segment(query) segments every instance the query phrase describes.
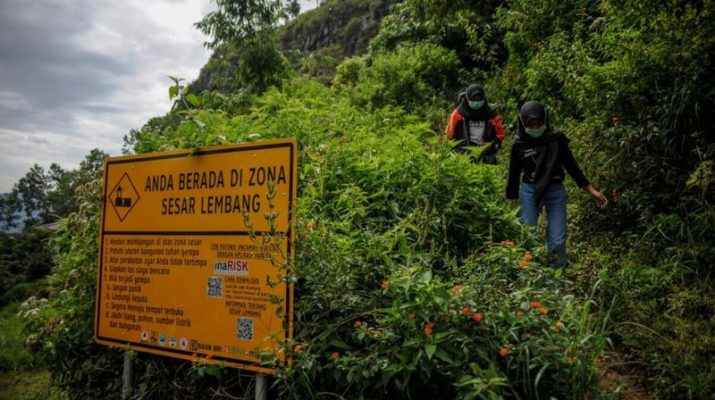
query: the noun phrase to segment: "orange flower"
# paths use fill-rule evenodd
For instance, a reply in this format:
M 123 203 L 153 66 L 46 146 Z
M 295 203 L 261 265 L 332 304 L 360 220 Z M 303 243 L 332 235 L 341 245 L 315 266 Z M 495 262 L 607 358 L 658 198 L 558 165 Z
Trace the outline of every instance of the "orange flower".
M 461 310 L 461 315 L 467 315 L 471 313 L 471 311 L 470 307 L 466 306 Z
M 546 315 L 548 311 L 547 310 L 547 309 L 543 307 L 539 307 L 541 308 L 538 308 L 538 311 L 540 315 Z
M 314 226 L 314 223 L 312 222 L 308 222 L 306 225 L 306 226 L 308 230 L 312 230 Z
M 389 281 L 385 280 L 384 282 L 383 280 L 381 287 L 385 290 L 389 289 L 390 285 Z
M 501 246 L 505 246 L 507 243 L 507 241 L 503 240 L 499 242 L 500 247 Z
M 523 260 L 519 262 L 519 266 L 522 268 L 526 268 L 529 264 L 529 262 L 525 260 Z
M 334 352 L 330 355 L 334 358 L 338 358 L 340 357 L 340 353 L 336 351 Z
M 532 254 L 532 253 L 527 251 L 524 255 L 524 257 L 523 257 L 525 261 L 530 261 L 534 258 Z
M 425 324 L 423 330 L 426 335 L 431 335 L 433 330 L 433 324 L 428 322 L 428 323 Z
M 473 319 L 478 323 L 480 323 L 481 322 L 483 318 L 481 313 L 474 313 L 473 315 Z
M 358 320 L 357 319 L 354 323 L 354 327 L 357 328 L 359 328 L 362 324 L 362 322 Z
M 501 347 L 499 351 L 499 355 L 504 358 L 506 358 L 509 353 L 509 349 L 506 347 Z
M 299 344 L 295 346 L 294 347 L 294 352 L 300 354 L 298 353 L 302 353 L 303 349 L 303 346 Z
M 556 322 L 554 326 L 558 331 L 562 331 L 564 328 L 564 324 L 561 322 Z
M 516 311 L 516 316 L 518 317 L 522 317 L 524 316 L 524 312 L 520 310 Z
M 531 308 L 537 309 L 535 308 L 541 308 L 542 306 L 540 302 L 538 301 L 531 301 L 530 304 Z

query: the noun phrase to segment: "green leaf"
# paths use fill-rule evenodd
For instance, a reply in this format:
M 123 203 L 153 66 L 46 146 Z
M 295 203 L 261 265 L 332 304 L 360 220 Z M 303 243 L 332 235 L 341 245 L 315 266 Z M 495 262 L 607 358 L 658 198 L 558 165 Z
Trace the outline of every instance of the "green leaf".
M 176 86 L 173 86 L 169 87 L 169 95 L 170 99 L 172 99 L 178 95 L 178 87 Z
M 331 346 L 339 348 L 345 350 L 349 350 L 350 348 L 349 346 L 340 339 L 336 337 L 332 337 L 328 342 Z
M 537 388 L 545 370 L 551 365 L 549 363 L 545 363 L 547 364 L 543 365 L 537 374 L 535 379 L 534 386 L 536 388 Z
M 429 283 L 432 279 L 432 271 L 430 270 L 426 270 L 428 271 L 425 271 L 422 277 L 422 281 L 425 283 Z
M 435 352 L 435 356 L 439 359 L 449 364 L 454 364 L 454 361 L 448 353 L 442 349 L 440 349 Z
M 426 344 L 425 347 L 425 351 L 428 358 L 429 359 L 431 360 L 437 348 L 438 347 L 434 344 Z
M 185 98 L 188 103 L 195 107 L 199 107 L 200 103 L 199 99 L 194 95 L 195 94 L 189 93 Z

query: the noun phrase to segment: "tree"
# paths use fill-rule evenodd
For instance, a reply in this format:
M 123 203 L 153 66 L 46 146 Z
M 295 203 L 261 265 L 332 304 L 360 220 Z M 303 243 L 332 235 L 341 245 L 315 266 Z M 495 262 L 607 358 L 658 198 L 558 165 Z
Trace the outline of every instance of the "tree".
M 209 48 L 214 50 L 221 45 L 226 44 L 243 45 L 248 40 L 254 39 L 261 32 L 273 29 L 283 16 L 287 3 L 282 0 L 216 0 L 217 10 L 209 13 L 199 22 L 194 25 L 203 33 L 211 37 L 211 41 L 204 44 Z
M 15 193 L 11 192 L 12 193 L 0 194 L 0 230 L 4 231 L 15 228 L 18 224 L 18 216 L 21 210 L 20 203 Z
M 0 196 L 0 227 L 4 230 L 14 229 L 20 225 L 34 225 L 48 223 L 78 210 L 78 203 L 75 196 L 75 190 L 80 186 L 100 177 L 103 161 L 109 155 L 98 149 L 93 149 L 80 164 L 80 168 L 75 170 L 66 170 L 56 163 L 52 163 L 48 171 L 36 164 L 15 184 L 11 193 Z
M 40 223 L 49 222 L 49 205 L 47 199 L 47 195 L 51 187 L 51 178 L 40 165 L 34 164 L 28 172 L 14 185 L 13 190 L 20 202 L 24 213 L 24 223 L 30 225 Z
M 216 49 L 220 46 L 236 47 L 241 55 L 238 70 L 238 78 L 243 87 L 258 93 L 262 92 L 272 85 L 280 83 L 287 68 L 287 63 L 279 48 L 275 28 L 280 21 L 285 20 L 299 10 L 294 1 L 274 0 L 216 0 L 217 10 L 210 13 L 195 25 L 201 32 L 211 37 L 211 41 L 204 43 L 208 48 Z

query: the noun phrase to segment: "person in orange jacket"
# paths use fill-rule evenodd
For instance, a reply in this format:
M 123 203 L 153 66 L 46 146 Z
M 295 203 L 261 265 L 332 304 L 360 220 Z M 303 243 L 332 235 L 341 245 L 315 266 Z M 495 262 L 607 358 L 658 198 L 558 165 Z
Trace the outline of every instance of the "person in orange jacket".
M 466 88 L 465 92 L 460 93 L 458 100 L 458 106 L 451 114 L 446 130 L 446 135 L 449 140 L 457 140 L 461 142 L 454 149 L 462 153 L 466 152 L 465 147 L 474 146 L 486 147 L 476 160 L 488 164 L 497 164 L 496 154 L 500 148 L 505 135 L 502 118 L 498 113 L 489 106 L 482 85 L 472 84 Z

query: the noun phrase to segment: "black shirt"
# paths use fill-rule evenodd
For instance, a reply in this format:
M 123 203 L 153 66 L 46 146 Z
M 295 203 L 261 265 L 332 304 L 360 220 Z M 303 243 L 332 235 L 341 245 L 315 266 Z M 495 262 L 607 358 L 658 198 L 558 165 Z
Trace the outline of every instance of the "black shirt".
M 543 141 L 524 139 L 519 139 L 512 145 L 509 169 L 509 173 L 506 191 L 506 197 L 509 199 L 518 199 L 519 195 L 519 179 L 523 171 L 523 182 L 532 184 L 541 177 L 537 177 L 537 161 L 542 152 L 546 151 L 547 144 Z M 558 138 L 554 140 L 558 145 L 558 152 L 552 172 L 551 182 L 562 182 L 565 178 L 564 168 L 575 181 L 579 187 L 585 187 L 589 185 L 589 181 L 579 167 L 568 145 L 569 141 L 564 135 L 560 134 Z

